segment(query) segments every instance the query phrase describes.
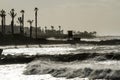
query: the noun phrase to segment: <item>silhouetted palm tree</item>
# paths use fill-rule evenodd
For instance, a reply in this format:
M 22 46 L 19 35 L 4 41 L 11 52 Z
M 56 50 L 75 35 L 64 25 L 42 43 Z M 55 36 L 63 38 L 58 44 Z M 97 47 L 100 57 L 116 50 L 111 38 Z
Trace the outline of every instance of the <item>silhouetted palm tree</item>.
M 95 31 L 92 32 L 93 36 L 96 36 L 97 32 Z
M 13 36 L 14 33 L 14 19 L 17 14 L 18 13 L 13 12 L 16 10 L 12 9 L 11 10 L 9 14 L 10 15 L 12 19 L 11 24 L 11 30 Z
M 30 25 L 30 38 L 32 38 L 32 26 L 33 20 L 29 20 L 27 21 Z
M 18 17 L 18 22 L 20 25 L 20 34 L 22 34 L 23 33 L 22 28 L 22 24 L 23 20 L 22 22 L 22 17 Z
M 52 32 L 54 30 L 54 26 L 51 26 Z
M 57 26 L 59 27 L 59 33 L 61 33 L 61 26 Z
M 5 26 L 6 28 L 6 12 L 4 10 L 4 20 L 3 18 L 4 22 L 4 35 L 6 31 Z
M 45 32 L 47 32 L 47 27 L 45 25 Z
M 37 14 L 38 8 L 37 7 L 34 9 L 35 13 L 35 28 L 36 26 L 35 32 L 36 40 L 37 38 Z
M 57 26 L 59 27 L 59 32 L 61 30 L 61 26 Z
M 5 18 L 6 14 L 5 10 L 2 9 L 0 12 L 0 15 L 2 19 L 1 22 L 2 28 L 2 32 L 4 35 L 5 31 Z
M 24 34 L 24 15 L 25 11 L 23 10 L 19 11 L 22 13 L 22 34 Z

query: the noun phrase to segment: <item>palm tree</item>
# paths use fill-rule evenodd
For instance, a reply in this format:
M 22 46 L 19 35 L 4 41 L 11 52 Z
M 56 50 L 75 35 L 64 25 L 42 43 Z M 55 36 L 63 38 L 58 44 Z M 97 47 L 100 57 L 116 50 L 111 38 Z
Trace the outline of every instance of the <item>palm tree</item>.
M 35 30 L 36 34 L 35 32 L 36 38 L 37 40 L 37 16 L 38 8 L 37 7 L 34 9 L 35 13 L 35 26 L 36 28 Z
M 1 22 L 2 28 L 1 27 L 2 30 L 1 30 L 3 34 L 3 26 L 4 26 L 3 19 L 4 13 L 3 8 L 0 12 L 2 12 L 0 14 L 1 18 Z
M 25 11 L 23 10 L 19 11 L 22 13 L 22 34 L 24 34 L 24 15 Z
M 94 31 L 92 33 L 95 37 L 97 33 L 98 32 Z
M 59 27 L 59 32 L 61 30 L 61 26 L 57 26 Z
M 16 17 L 17 13 L 13 12 L 16 10 L 12 9 L 11 10 L 9 14 L 10 15 L 12 19 L 11 24 L 11 30 L 13 36 L 14 33 L 14 18 Z
M 29 20 L 27 21 L 30 25 L 30 38 L 32 38 L 32 26 L 33 20 Z
M 5 35 L 6 29 L 5 31 L 6 21 L 6 12 L 4 11 L 3 24 L 4 22 L 4 33 Z
M 47 27 L 45 25 L 45 34 L 47 31 Z
M 22 22 L 22 17 L 18 17 L 18 22 L 20 25 L 20 33 L 21 35 L 23 31 L 22 30 L 22 24 L 23 20 Z
M 54 30 L 54 26 L 51 26 L 52 32 Z
M 61 26 L 57 26 L 59 27 L 59 33 L 61 33 Z
M 2 32 L 4 35 L 5 31 L 5 19 L 6 13 L 3 9 L 0 11 L 0 15 L 2 19 L 1 21 L 2 27 Z

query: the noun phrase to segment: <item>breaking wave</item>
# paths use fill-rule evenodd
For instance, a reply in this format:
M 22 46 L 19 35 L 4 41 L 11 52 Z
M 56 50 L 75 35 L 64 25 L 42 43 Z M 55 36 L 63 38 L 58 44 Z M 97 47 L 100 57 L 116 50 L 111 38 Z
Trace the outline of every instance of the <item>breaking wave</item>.
M 41 61 L 43 60 L 36 60 L 28 64 L 28 66 L 27 66 L 25 71 L 24 72 L 25 75 L 29 75 L 42 74 L 50 74 L 54 77 L 64 77 L 68 79 L 73 78 L 79 77 L 80 78 L 98 79 L 103 79 L 116 80 L 120 79 L 120 63 L 116 61 L 112 61 L 114 62 L 112 63 L 109 61 L 108 62 L 108 64 L 107 64 L 103 62 L 90 62 L 92 61 L 88 62 L 90 61 L 84 62 L 78 62 L 78 61 L 67 63 L 69 62 L 64 62 L 64 63 L 53 61 L 47 60 Z M 109 63 L 110 62 L 110 65 Z

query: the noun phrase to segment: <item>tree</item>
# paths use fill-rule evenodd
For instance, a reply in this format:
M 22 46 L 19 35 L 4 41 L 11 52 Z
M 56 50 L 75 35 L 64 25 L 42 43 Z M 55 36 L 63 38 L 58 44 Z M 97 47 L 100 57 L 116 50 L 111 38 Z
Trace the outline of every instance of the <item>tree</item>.
M 6 14 L 5 10 L 2 9 L 0 12 L 0 17 L 2 18 L 1 22 L 2 28 L 2 32 L 4 35 L 5 31 L 5 18 Z
M 33 20 L 29 20 L 27 21 L 30 25 L 30 38 L 32 38 L 32 26 Z
M 22 34 L 23 33 L 22 28 L 22 24 L 23 20 L 22 22 L 22 17 L 18 17 L 18 22 L 20 25 L 20 34 Z
M 45 25 L 45 34 L 47 31 L 47 27 Z
M 59 33 L 61 33 L 61 26 L 57 26 L 59 27 Z
M 94 37 L 95 35 L 96 37 L 97 32 L 95 31 L 92 32 Z
M 6 23 L 6 12 L 4 11 L 3 21 L 4 25 L 3 29 L 4 27 L 4 35 L 6 31 L 6 29 L 5 31 Z
M 83 32 L 83 37 L 87 38 L 89 33 L 86 31 Z
M 37 7 L 34 9 L 35 13 L 35 28 L 36 26 L 35 32 L 36 40 L 37 38 L 37 16 L 38 8 Z
M 52 32 L 54 30 L 54 26 L 51 26 Z
M 25 11 L 23 10 L 19 11 L 22 13 L 22 34 L 24 34 L 24 15 Z
M 10 15 L 12 19 L 11 24 L 11 30 L 13 36 L 14 33 L 14 18 L 16 17 L 17 13 L 13 12 L 16 10 L 12 9 L 11 10 L 9 14 Z
M 59 27 L 59 32 L 61 30 L 61 26 L 57 26 Z

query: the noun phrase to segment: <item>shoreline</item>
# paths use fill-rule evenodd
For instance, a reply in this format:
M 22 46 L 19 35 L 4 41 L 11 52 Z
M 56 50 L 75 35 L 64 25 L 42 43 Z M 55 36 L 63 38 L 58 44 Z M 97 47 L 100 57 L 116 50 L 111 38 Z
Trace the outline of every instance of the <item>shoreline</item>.
M 47 44 L 86 44 L 99 45 L 120 45 L 120 39 L 113 39 L 111 40 L 107 40 L 93 41 L 80 41 L 68 40 L 70 41 L 66 40 L 67 41 L 59 40 L 29 40 L 21 41 L 23 40 L 19 41 L 15 41 L 15 40 L 8 42 L 10 41 L 4 41 L 0 42 L 0 46 L 14 45 L 34 45 Z

